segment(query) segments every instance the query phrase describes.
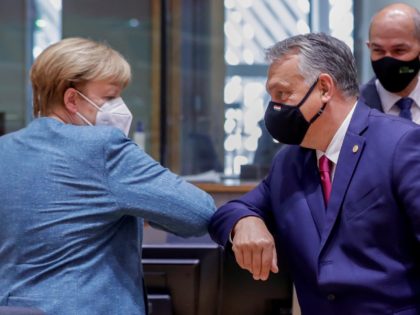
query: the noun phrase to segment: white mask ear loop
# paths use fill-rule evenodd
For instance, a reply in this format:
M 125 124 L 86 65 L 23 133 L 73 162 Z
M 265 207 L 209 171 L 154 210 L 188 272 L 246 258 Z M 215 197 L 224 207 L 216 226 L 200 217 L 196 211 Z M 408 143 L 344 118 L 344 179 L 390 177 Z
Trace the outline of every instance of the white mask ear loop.
M 87 102 L 93 106 L 99 111 L 101 111 L 100 107 L 98 107 L 95 103 L 82 93 L 76 89 L 75 89 L 78 94 L 84 98 Z M 94 125 L 81 114 L 78 112 L 76 112 L 76 115 L 84 122 L 88 125 L 91 126 L 93 126 Z
M 97 105 L 91 100 L 89 98 L 79 91 L 75 89 L 77 93 L 81 96 L 93 106 L 98 110 L 101 111 L 101 108 Z
M 87 125 L 92 126 L 94 125 L 89 121 L 82 115 L 78 112 L 76 112 L 76 115 L 84 122 L 85 122 Z

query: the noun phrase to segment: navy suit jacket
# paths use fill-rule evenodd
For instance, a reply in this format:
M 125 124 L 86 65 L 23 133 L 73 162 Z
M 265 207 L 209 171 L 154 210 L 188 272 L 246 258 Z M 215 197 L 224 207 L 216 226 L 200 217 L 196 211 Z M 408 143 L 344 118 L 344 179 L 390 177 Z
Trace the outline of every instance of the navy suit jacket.
M 274 159 L 270 173 L 255 189 L 241 197 L 222 206 L 213 217 L 210 226 L 211 237 L 220 244 L 225 245 L 232 228 L 240 218 L 251 215 L 263 218 L 274 235 L 280 261 L 286 260 L 290 268 L 303 314 L 342 315 L 390 314 L 409 315 L 420 314 L 420 151 L 418 147 L 420 140 L 420 128 L 411 122 L 375 111 L 359 101 L 354 113 L 345 137 L 336 168 L 330 200 L 326 209 L 324 204 L 315 151 L 297 146 L 289 146 L 278 153 Z
M 360 88 L 360 100 L 372 108 L 374 108 L 382 112 L 383 112 L 383 110 L 381 100 L 376 87 L 375 80 L 376 82 L 376 76 L 369 81 L 365 84 L 363 84 Z

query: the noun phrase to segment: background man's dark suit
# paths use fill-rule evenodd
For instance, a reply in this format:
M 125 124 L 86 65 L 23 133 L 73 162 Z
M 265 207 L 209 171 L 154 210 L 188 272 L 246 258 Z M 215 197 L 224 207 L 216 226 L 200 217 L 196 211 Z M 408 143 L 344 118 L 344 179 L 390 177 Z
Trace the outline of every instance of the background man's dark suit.
M 365 84 L 363 84 L 360 88 L 360 100 L 369 106 L 369 107 L 374 108 L 382 112 L 383 112 L 383 107 L 382 109 L 381 101 L 375 84 L 376 76 L 369 81 Z

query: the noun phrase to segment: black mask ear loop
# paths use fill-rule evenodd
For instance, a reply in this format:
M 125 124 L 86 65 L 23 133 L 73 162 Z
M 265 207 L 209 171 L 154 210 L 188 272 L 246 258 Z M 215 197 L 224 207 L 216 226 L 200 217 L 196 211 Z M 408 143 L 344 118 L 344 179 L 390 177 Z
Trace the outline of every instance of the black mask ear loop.
M 316 114 L 310 119 L 309 124 L 311 124 L 323 113 L 325 108 L 327 104 L 328 103 L 324 103 L 324 104 Z
M 307 92 L 303 99 L 295 106 L 298 107 L 302 106 L 307 99 L 311 94 L 315 87 L 319 79 L 318 77 Z
M 320 115 L 324 112 L 325 106 L 327 106 L 327 103 L 324 103 L 317 113 L 309 120 L 309 124 L 311 124 L 316 120 L 317 120 Z M 303 99 L 299 104 L 298 107 L 301 106 L 311 94 L 317 83 L 318 83 L 319 78 L 319 76 L 311 87 L 308 92 Z
M 302 106 L 302 105 L 311 94 L 315 87 L 319 79 L 319 76 L 317 79 L 310 88 L 305 96 L 297 106 L 298 107 Z M 324 103 L 323 105 L 317 113 L 310 119 L 309 124 L 311 124 L 323 113 L 327 103 Z

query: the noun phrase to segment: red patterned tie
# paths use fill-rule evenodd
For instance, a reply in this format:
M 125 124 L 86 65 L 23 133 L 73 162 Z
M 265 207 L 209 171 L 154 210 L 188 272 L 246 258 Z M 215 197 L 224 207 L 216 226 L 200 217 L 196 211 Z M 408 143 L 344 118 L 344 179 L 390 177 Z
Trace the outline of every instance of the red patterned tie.
M 331 178 L 331 174 L 333 163 L 333 162 L 328 159 L 325 155 L 322 155 L 319 160 L 319 168 L 321 181 L 323 192 L 325 204 L 327 205 L 329 200 L 332 186 Z

